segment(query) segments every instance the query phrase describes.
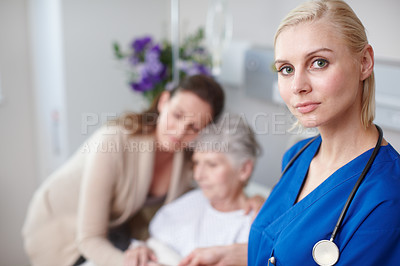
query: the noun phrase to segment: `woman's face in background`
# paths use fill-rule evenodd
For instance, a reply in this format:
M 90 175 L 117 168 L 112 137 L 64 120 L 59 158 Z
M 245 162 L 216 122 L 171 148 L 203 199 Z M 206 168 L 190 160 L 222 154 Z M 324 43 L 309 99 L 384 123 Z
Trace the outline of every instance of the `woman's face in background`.
M 182 91 L 174 95 L 174 97 L 170 98 L 168 92 L 161 96 L 159 105 L 158 106 L 160 114 L 157 124 L 156 133 L 156 138 L 158 143 L 162 149 L 173 152 L 174 151 L 180 150 L 185 147 L 196 138 L 201 129 L 205 127 L 212 120 L 212 110 L 210 105 L 192 92 Z
M 197 151 L 193 154 L 194 178 L 206 197 L 212 202 L 222 201 L 231 199 L 238 195 L 238 193 L 242 191 L 243 187 L 243 183 L 240 179 L 239 174 L 239 166 L 233 167 L 231 162 L 223 152 L 217 152 Z
M 328 21 L 321 19 L 313 22 L 303 22 L 294 26 L 290 26 L 282 31 L 276 40 L 275 51 L 275 66 L 278 71 L 278 84 L 281 96 L 290 110 L 304 127 L 315 127 L 327 125 L 336 125 L 344 119 L 355 119 L 357 116 L 360 122 L 362 81 L 360 79 L 361 68 L 356 56 L 348 49 L 341 36 Z

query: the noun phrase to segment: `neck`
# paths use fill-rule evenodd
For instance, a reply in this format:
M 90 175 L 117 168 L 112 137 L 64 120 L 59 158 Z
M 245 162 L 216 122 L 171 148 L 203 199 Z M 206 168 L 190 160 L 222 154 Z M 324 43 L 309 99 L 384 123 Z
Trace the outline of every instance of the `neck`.
M 324 127 L 320 127 L 319 130 L 321 134 L 322 141 L 320 149 L 317 156 L 328 165 L 335 166 L 341 166 L 345 164 L 358 156 L 368 150 L 375 147 L 379 134 L 374 124 L 365 128 L 360 124 L 349 124 L 346 126 Z
M 212 201 L 211 199 L 210 203 L 213 208 L 221 212 L 229 212 L 244 209 L 248 198 L 247 197 L 242 189 L 240 191 L 231 197 L 223 200 L 218 200 Z
M 174 152 L 166 151 L 165 151 L 161 149 L 156 149 L 156 154 L 155 152 L 156 160 L 165 161 L 171 160 L 174 156 Z

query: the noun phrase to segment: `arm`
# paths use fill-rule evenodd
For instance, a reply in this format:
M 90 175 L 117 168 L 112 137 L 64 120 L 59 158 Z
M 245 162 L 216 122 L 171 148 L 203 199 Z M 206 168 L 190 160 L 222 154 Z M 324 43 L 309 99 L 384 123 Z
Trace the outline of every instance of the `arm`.
M 182 260 L 179 265 L 180 266 L 212 265 L 217 266 L 242 265 L 244 266 L 247 265 L 247 244 L 232 244 L 234 245 L 221 246 L 206 248 L 200 248 L 195 250 Z
M 387 230 L 376 232 L 372 231 L 368 233 L 366 232 L 358 232 L 340 254 L 339 260 L 336 265 L 340 266 L 349 265 L 363 265 L 367 266 L 382 265 L 397 265 L 400 260 L 400 229 L 395 230 Z
M 124 256 L 122 252 L 113 246 L 107 238 L 109 223 L 111 212 L 111 207 L 116 179 L 118 175 L 118 152 L 106 150 L 108 143 L 116 143 L 117 139 L 117 135 L 102 135 L 100 135 L 105 133 L 102 129 L 97 136 L 90 139 L 91 143 L 90 149 L 83 173 L 79 200 L 78 211 L 77 239 L 79 249 L 83 256 L 92 261 L 97 265 L 123 265 Z
M 367 266 L 380 265 L 397 265 L 400 260 L 400 216 L 398 210 L 399 203 L 395 201 L 388 201 L 378 206 L 374 210 L 360 226 L 351 238 L 349 242 L 345 245 L 341 251 L 340 257 L 338 263 L 335 265 L 363 265 Z
M 143 266 L 154 265 L 158 265 L 157 260 L 157 258 L 152 250 L 144 244 L 140 245 L 137 245 L 139 246 L 132 248 L 128 248 L 124 253 L 124 266 Z

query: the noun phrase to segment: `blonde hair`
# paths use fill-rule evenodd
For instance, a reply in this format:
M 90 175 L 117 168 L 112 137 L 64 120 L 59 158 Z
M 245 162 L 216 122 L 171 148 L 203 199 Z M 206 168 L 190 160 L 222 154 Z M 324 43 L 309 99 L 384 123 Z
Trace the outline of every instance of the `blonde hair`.
M 276 45 L 276 41 L 280 33 L 289 27 L 297 25 L 304 22 L 310 22 L 325 18 L 330 21 L 332 25 L 342 37 L 349 50 L 356 54 L 361 54 L 368 42 L 364 26 L 357 16 L 348 4 L 341 0 L 318 0 L 303 3 L 289 13 L 280 24 L 275 35 L 274 41 L 274 45 Z M 375 116 L 375 83 L 374 72 L 372 72 L 370 76 L 363 81 L 361 123 L 365 128 L 372 124 Z

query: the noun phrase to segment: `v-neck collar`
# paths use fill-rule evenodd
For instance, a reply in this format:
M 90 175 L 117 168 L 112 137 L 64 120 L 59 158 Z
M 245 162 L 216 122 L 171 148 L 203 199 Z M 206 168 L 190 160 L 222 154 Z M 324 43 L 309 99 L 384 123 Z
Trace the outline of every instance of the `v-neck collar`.
M 321 144 L 321 137 L 318 137 L 295 161 L 285 174 L 283 178 L 290 178 L 293 180 L 287 181 L 290 185 L 283 192 L 287 200 L 284 201 L 286 206 L 281 216 L 270 224 L 272 231 L 278 230 L 279 231 L 289 223 L 292 219 L 311 206 L 326 194 L 338 187 L 347 182 L 351 182 L 355 183 L 361 173 L 373 150 L 373 148 L 358 156 L 337 170 L 323 182 L 300 201 L 296 203 L 295 202 L 305 179 L 306 178 L 310 163 L 318 151 Z

